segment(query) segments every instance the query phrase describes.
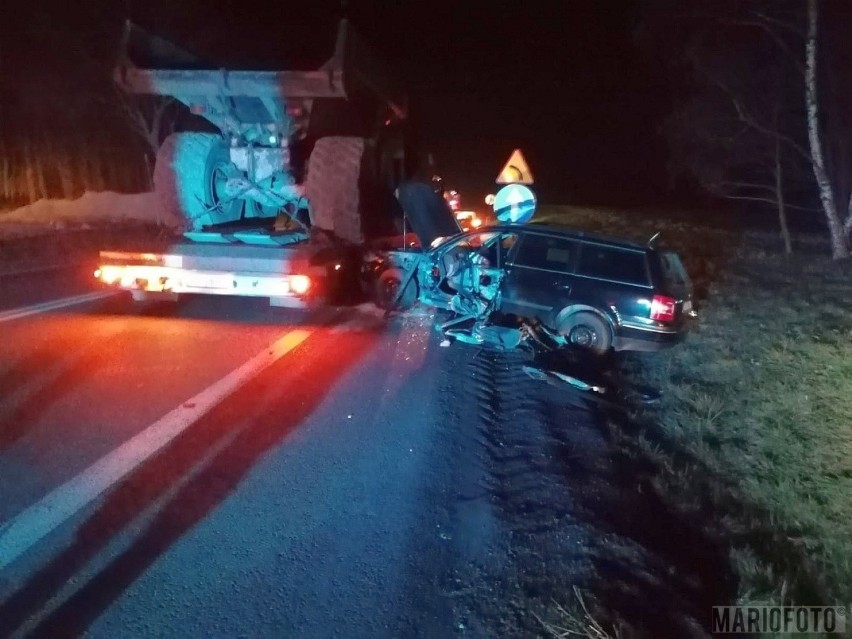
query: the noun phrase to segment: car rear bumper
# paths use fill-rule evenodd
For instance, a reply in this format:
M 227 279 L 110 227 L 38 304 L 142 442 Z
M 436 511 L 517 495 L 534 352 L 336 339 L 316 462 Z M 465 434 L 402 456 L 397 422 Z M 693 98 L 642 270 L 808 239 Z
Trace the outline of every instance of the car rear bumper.
M 623 326 L 618 330 L 614 340 L 613 346 L 616 351 L 659 351 L 675 345 L 683 341 L 688 331 L 687 325 L 678 329 L 642 328 Z

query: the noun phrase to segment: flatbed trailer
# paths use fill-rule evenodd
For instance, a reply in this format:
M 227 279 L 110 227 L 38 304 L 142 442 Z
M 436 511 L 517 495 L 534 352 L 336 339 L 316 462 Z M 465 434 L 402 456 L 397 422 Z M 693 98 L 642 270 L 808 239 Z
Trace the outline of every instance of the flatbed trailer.
M 128 291 L 135 301 L 174 301 L 186 294 L 221 295 L 268 298 L 272 306 L 304 308 L 355 300 L 375 301 L 376 283 L 385 271 L 392 269 L 399 273 L 409 273 L 416 265 L 420 252 L 417 247 L 402 245 L 399 239 L 375 243 L 372 247 L 344 247 L 312 242 L 303 234 L 297 234 L 285 245 L 273 243 L 263 246 L 226 242 L 215 243 L 181 240 L 154 251 L 102 251 L 95 276 L 103 285 Z M 389 249 L 388 244 L 400 247 Z

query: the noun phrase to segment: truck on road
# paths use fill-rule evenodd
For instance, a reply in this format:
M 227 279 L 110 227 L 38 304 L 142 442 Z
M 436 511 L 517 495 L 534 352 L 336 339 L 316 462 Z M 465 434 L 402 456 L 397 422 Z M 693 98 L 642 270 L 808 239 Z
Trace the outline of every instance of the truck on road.
M 145 68 L 135 62 L 131 51 L 116 72 L 116 82 L 126 93 L 173 97 L 206 122 L 208 130 L 178 131 L 164 140 L 155 159 L 154 184 L 162 209 L 186 222 L 182 236 L 145 252 L 102 250 L 96 276 L 105 284 L 129 290 L 135 300 L 174 299 L 185 293 L 267 297 L 273 305 L 301 307 L 350 292 L 364 271 L 362 257 L 366 249 L 382 249 L 382 257 L 371 261 L 372 286 L 393 287 L 416 261 L 403 207 L 394 195 L 396 187 L 415 173 L 420 155 L 411 153 L 405 138 L 406 104 L 383 68 L 345 18 L 339 22 L 334 53 L 319 69 L 304 71 L 252 71 L 200 68 L 195 60 L 190 68 Z M 139 31 L 129 34 L 139 40 Z

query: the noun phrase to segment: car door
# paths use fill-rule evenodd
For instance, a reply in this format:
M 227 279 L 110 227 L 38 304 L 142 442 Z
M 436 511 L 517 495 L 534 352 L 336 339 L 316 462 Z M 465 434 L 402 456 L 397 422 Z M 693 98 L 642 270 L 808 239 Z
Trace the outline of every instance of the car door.
M 539 319 L 548 325 L 553 325 L 555 314 L 570 303 L 573 283 L 573 274 L 577 252 L 577 242 L 571 238 L 527 231 L 522 233 L 517 243 L 508 254 L 502 293 L 501 311 L 507 313 Z

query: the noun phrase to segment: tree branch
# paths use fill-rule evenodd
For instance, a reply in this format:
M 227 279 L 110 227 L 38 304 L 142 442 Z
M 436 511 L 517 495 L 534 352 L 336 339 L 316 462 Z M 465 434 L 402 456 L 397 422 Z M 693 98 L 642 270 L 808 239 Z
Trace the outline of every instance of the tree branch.
M 737 98 L 731 95 L 732 100 L 739 117 L 747 124 L 756 130 L 775 139 L 779 139 L 796 152 L 810 164 L 813 160 L 811 154 L 802 146 L 791 137 L 763 125 L 747 113 Z
M 775 187 L 771 185 L 759 184 L 735 181 L 729 182 L 722 182 L 718 185 L 722 187 L 727 187 L 768 191 L 772 193 L 776 192 Z
M 729 194 L 731 195 L 720 195 L 728 199 L 744 200 L 753 201 L 757 201 L 767 203 L 774 205 L 776 204 L 776 200 L 773 198 L 755 196 L 751 196 L 739 195 Z
M 755 119 L 751 114 L 746 111 L 741 102 L 734 92 L 721 80 L 710 73 L 693 59 L 693 66 L 709 81 L 726 94 L 730 99 L 740 121 L 757 131 L 774 139 L 779 139 L 796 152 L 811 165 L 813 160 L 811 153 L 791 137 L 784 134 L 778 131 L 765 126 Z
M 755 27 L 766 33 L 789 59 L 795 68 L 804 79 L 805 75 L 805 68 L 799 60 L 799 57 L 784 40 L 765 20 L 771 21 L 768 17 L 760 13 L 757 12 L 753 13 L 761 19 L 756 20 L 748 20 L 744 19 L 736 20 L 721 20 L 721 24 L 744 27 Z M 792 29 L 788 24 L 786 27 Z
M 792 209 L 809 212 L 822 212 L 822 209 L 820 208 L 807 207 L 788 203 L 785 203 L 785 206 Z

